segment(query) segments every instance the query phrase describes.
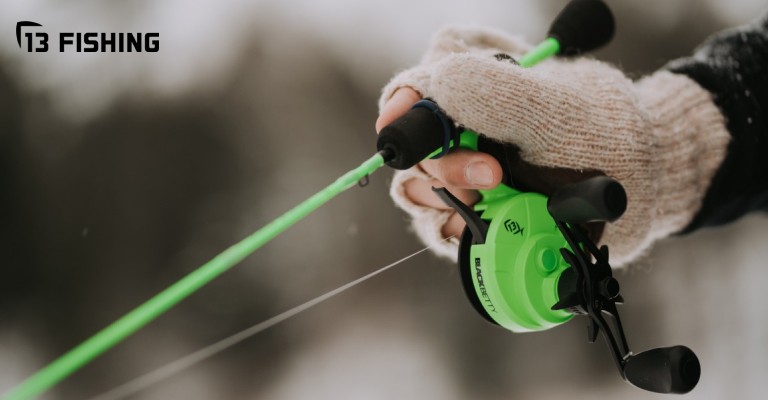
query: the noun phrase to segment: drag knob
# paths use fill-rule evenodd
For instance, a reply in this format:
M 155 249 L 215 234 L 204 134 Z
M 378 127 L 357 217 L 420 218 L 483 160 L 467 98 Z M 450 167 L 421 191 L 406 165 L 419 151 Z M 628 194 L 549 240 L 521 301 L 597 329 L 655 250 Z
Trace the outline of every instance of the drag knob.
M 620 286 L 618 282 L 615 278 L 611 277 L 607 277 L 599 282 L 598 287 L 598 291 L 601 295 L 607 299 L 612 299 L 616 298 L 619 294 Z
M 568 223 L 575 224 L 599 221 L 615 221 L 626 211 L 627 199 L 625 190 L 618 182 L 605 176 L 598 176 L 584 181 L 564 186 L 556 191 L 549 199 L 547 206 L 550 213 L 555 219 Z

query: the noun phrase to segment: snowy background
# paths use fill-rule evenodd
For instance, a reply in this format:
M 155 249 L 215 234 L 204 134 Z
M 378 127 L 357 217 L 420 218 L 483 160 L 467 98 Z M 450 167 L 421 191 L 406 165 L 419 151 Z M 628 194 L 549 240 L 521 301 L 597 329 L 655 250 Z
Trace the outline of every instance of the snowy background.
M 0 393 L 233 243 L 316 191 L 374 152 L 377 93 L 393 73 L 416 63 L 435 29 L 450 22 L 489 25 L 539 41 L 564 1 L 381 1 L 324 0 L 254 1 L 105 1 L 0 0 L 0 359 Z M 134 396 L 138 399 L 468 399 L 662 398 L 622 383 L 602 342 L 587 345 L 585 321 L 578 320 L 544 333 L 515 335 L 485 323 L 465 301 L 454 264 L 423 254 L 374 279 Z M 54 388 L 45 399 L 79 399 L 93 396 L 354 279 L 421 248 L 387 195 L 388 170 L 372 176 L 370 186 L 345 193 L 143 330 Z M 645 259 L 618 274 L 627 304 L 620 309 L 633 350 L 680 344 L 694 348 L 703 364 L 702 380 L 690 399 L 759 398 L 768 390 L 768 319 L 766 219 L 755 215 L 729 227 L 667 240 Z M 689 54 L 710 32 L 747 22 L 766 8 L 761 0 L 611 1 L 619 28 L 614 42 L 594 56 L 615 63 L 635 77 L 654 70 L 672 58 Z M 47 31 L 161 32 L 159 53 L 26 53 L 18 48 L 13 34 L 16 21 L 39 21 Z

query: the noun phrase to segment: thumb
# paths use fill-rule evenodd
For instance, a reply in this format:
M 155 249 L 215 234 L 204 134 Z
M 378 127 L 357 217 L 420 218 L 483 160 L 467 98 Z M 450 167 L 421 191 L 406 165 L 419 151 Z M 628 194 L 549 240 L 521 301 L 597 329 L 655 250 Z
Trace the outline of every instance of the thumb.
M 420 165 L 425 172 L 444 184 L 453 188 L 468 189 L 490 189 L 495 187 L 501 182 L 503 174 L 502 167 L 494 157 L 489 154 L 461 149 L 434 160 L 425 160 Z

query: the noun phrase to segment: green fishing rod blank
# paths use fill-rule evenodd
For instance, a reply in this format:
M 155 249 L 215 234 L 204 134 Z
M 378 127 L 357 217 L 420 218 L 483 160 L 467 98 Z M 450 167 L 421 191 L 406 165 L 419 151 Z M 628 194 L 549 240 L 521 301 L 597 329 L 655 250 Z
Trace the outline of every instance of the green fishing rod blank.
M 212 280 L 231 268 L 268 242 L 330 200 L 354 185 L 384 165 L 386 154 L 379 152 L 358 167 L 346 173 L 331 184 L 270 223 L 224 251 L 180 280 L 164 290 L 85 341 L 38 371 L 2 397 L 3 400 L 19 400 L 35 398 L 132 334 L 143 327 Z
M 527 68 L 532 66 L 556 54 L 560 51 L 560 42 L 556 39 L 551 37 L 546 39 L 518 60 L 520 66 Z

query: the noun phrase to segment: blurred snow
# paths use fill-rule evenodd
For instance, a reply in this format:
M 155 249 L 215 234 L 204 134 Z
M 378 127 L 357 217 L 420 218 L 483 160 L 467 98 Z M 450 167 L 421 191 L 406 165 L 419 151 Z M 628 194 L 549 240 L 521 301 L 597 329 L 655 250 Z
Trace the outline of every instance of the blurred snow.
M 0 393 L 43 362 L 67 348 L 354 165 L 371 151 L 377 91 L 395 71 L 417 62 L 433 31 L 445 23 L 470 23 L 497 27 L 537 41 L 565 1 L 501 0 L 463 1 L 238 0 L 104 1 L 0 0 L 0 71 L 9 74 L 21 92 L 11 100 L 20 107 L 18 133 L 24 154 L 17 169 L 21 183 L 7 191 L 17 198 L 19 223 L 3 222 L 29 243 L 12 249 L 22 255 L 7 263 L 32 276 L 15 285 L 3 310 L 19 309 L 0 317 Z M 601 342 L 589 347 L 581 321 L 535 335 L 511 335 L 482 322 L 465 303 L 453 265 L 425 255 L 141 394 L 136 398 L 437 398 L 662 399 L 628 386 L 620 380 Z M 402 216 L 386 197 L 386 173 L 380 173 L 367 188 L 341 196 L 194 297 L 64 383 L 47 398 L 82 398 L 108 389 L 418 249 Z M 621 311 L 634 351 L 682 343 L 697 351 L 703 364 L 702 382 L 688 399 L 759 398 L 766 392 L 768 316 L 762 309 L 768 275 L 767 219 L 757 216 L 729 226 L 663 242 L 648 258 L 618 274 L 627 303 Z M 710 32 L 747 21 L 765 9 L 764 1 L 611 1 L 619 24 L 615 43 L 596 55 L 635 73 L 648 71 L 675 57 L 687 54 Z M 160 53 L 28 53 L 20 51 L 11 32 L 19 19 L 40 22 L 47 31 L 160 31 Z
M 542 8 L 557 11 L 562 1 L 535 2 L 528 0 L 504 1 L 500 0 L 454 1 L 448 6 L 439 0 L 419 1 L 395 0 L 383 2 L 364 2 L 348 0 L 296 0 L 288 1 L 266 0 L 169 0 L 119 3 L 85 0 L 63 3 L 52 0 L 3 0 L 0 23 L 10 28 L 18 20 L 32 20 L 43 24 L 47 31 L 128 31 L 132 32 L 157 31 L 161 33 L 161 51 L 153 54 L 93 54 L 50 51 L 44 54 L 30 54 L 18 51 L 13 35 L 6 35 L 0 42 L 0 53 L 16 63 L 16 71 L 33 90 L 46 90 L 59 108 L 72 118 L 86 118 L 104 110 L 119 94 L 170 96 L 220 83 L 238 61 L 247 43 L 259 35 L 280 43 L 282 36 L 300 33 L 332 45 L 328 50 L 347 61 L 351 76 L 370 85 L 370 75 L 391 72 L 393 67 L 403 68 L 416 62 L 433 32 L 441 25 L 452 23 L 490 25 L 521 34 L 532 42 L 541 38 L 549 21 L 542 12 Z M 642 21 L 654 21 L 649 33 L 672 32 L 696 5 L 696 1 L 653 1 L 614 3 L 621 19 L 627 15 Z M 764 4 L 759 0 L 743 0 L 727 2 L 708 0 L 706 4 L 724 25 L 747 22 Z
M 371 74 L 391 72 L 393 65 L 404 67 L 416 61 L 432 33 L 442 24 L 459 22 L 493 25 L 523 33 L 543 34 L 535 29 L 542 24 L 537 8 L 528 0 L 508 1 L 453 2 L 449 8 L 437 0 L 414 2 L 403 0 L 380 2 L 361 2 L 348 0 L 316 1 L 172 0 L 120 3 L 83 0 L 62 3 L 51 0 L 26 1 L 4 0 L 0 21 L 3 26 L 14 27 L 16 21 L 29 20 L 41 23 L 47 32 L 153 32 L 160 32 L 161 50 L 157 53 L 82 53 L 50 51 L 40 54 L 20 52 L 13 35 L 5 35 L 0 42 L 0 53 L 16 62 L 16 71 L 33 90 L 49 92 L 60 111 L 73 118 L 88 118 L 104 110 L 117 96 L 126 94 L 171 96 L 221 83 L 239 59 L 246 45 L 258 35 L 268 42 L 284 43 L 285 36 L 303 35 L 333 45 L 328 47 L 336 56 L 346 59 L 352 76 L 367 82 Z M 285 47 L 280 50 L 287 53 L 293 48 Z
M 723 21 L 729 25 L 736 25 L 741 24 L 765 12 L 765 7 L 766 3 L 762 0 L 745 0 L 731 1 L 727 2 L 718 0 L 705 0 L 706 5 L 712 8 L 714 13 Z
M 417 332 L 402 329 L 395 331 L 382 330 L 379 326 L 382 320 L 399 327 L 404 323 L 394 315 L 385 313 L 367 314 L 337 325 L 336 329 L 317 338 L 317 345 L 298 354 L 289 361 L 286 374 L 271 384 L 272 388 L 265 393 L 254 393 L 253 398 L 286 399 L 312 398 L 317 399 L 357 399 L 432 398 L 448 400 L 465 398 L 445 366 L 447 360 L 432 347 L 430 339 Z

